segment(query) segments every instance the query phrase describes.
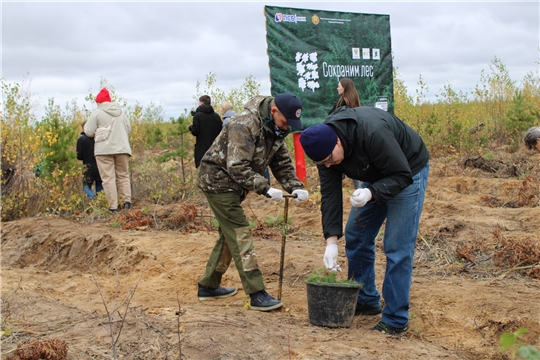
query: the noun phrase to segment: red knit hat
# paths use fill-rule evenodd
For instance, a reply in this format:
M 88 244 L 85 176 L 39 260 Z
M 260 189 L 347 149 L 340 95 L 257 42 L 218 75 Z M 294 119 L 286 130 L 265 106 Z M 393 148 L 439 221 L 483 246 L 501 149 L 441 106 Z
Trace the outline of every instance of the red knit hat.
M 111 102 L 111 98 L 109 92 L 106 88 L 103 88 L 98 94 L 95 99 L 96 102 L 98 103 L 107 102 Z

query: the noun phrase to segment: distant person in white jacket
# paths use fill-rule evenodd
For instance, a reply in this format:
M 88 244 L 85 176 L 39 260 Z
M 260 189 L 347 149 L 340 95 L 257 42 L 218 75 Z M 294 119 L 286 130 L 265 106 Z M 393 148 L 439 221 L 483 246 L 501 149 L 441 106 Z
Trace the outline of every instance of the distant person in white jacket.
M 122 200 L 126 209 L 131 209 L 131 189 L 130 176 L 128 167 L 130 158 L 132 154 L 128 136 L 131 131 L 131 127 L 129 121 L 118 104 L 111 102 L 111 98 L 108 90 L 104 87 L 95 98 L 98 108 L 92 112 L 84 128 L 85 134 L 89 137 L 96 138 L 96 132 L 98 128 L 103 128 L 110 127 L 110 131 L 105 140 L 101 141 L 95 140 L 95 145 L 94 152 L 100 175 L 103 182 L 103 186 L 109 205 L 110 212 L 118 212 L 118 194 Z

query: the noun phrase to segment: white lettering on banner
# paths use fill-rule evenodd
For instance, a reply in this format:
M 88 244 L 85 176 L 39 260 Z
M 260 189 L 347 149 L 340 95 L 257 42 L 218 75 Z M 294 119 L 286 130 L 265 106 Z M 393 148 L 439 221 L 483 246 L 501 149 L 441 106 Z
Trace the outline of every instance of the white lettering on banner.
M 296 74 L 298 77 L 298 87 L 304 92 L 307 88 L 313 92 L 321 86 L 318 81 L 320 77 L 319 73 L 318 56 L 317 52 L 307 53 L 297 52 L 295 56 L 296 66 Z M 346 77 L 350 78 L 359 77 L 374 77 L 374 67 L 371 65 L 330 65 L 323 61 L 322 66 L 323 77 L 328 78 L 334 77 L 338 78 L 342 78 Z
M 373 77 L 374 73 L 373 66 L 369 65 L 361 65 L 363 66 L 355 65 L 330 65 L 323 61 L 322 68 L 324 77 L 336 77 L 340 78 L 347 77 Z
M 370 66 L 362 66 L 362 70 L 361 74 L 363 74 L 360 76 L 367 77 L 374 77 L 373 66 L 369 65 Z
M 350 19 L 345 19 L 327 18 L 321 17 L 320 20 L 327 21 L 331 23 L 338 23 L 349 22 L 352 20 Z

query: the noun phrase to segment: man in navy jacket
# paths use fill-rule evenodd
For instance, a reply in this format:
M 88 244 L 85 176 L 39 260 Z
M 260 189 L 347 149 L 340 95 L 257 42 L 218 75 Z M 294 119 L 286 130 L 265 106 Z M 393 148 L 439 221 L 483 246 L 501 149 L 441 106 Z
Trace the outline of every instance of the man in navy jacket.
M 429 170 L 429 153 L 420 136 L 400 119 L 383 110 L 365 106 L 352 109 L 347 107 L 339 107 L 329 115 L 324 124 L 315 125 L 303 131 L 300 141 L 307 155 L 317 163 L 320 178 L 322 201 L 321 207 L 323 230 L 327 245 L 324 257 L 325 266 L 332 270 L 341 270 L 337 261 L 338 250 L 337 242 L 343 235 L 342 227 L 343 219 L 342 175 L 362 181 L 361 188 L 355 190 L 350 199 L 352 206 L 345 230 L 345 245 L 348 262 L 348 276 L 363 285 L 358 298 L 356 314 L 376 315 L 382 312 L 382 320 L 372 329 L 392 334 L 398 334 L 408 330 L 408 314 L 414 252 Z M 385 307 L 381 307 L 380 295 L 375 284 L 375 240 L 385 219 L 384 248 L 386 259 L 386 271 L 382 291 Z

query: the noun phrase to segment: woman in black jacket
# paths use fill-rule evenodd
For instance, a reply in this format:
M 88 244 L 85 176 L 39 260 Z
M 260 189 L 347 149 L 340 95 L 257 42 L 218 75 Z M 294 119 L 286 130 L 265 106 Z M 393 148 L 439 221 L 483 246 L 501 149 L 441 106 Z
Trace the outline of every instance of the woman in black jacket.
M 351 108 L 355 108 L 361 106 L 361 100 L 352 80 L 348 78 L 342 78 L 338 83 L 337 90 L 340 97 L 339 97 L 338 101 L 334 107 L 330 110 L 329 115 L 337 108 L 342 106 L 346 106 Z
M 340 107 L 345 106 L 352 108 L 361 107 L 361 101 L 357 90 L 353 82 L 350 78 L 343 78 L 339 80 L 338 85 L 336 89 L 340 97 L 337 102 L 332 108 L 329 113 L 329 115 L 336 109 Z M 354 188 L 357 189 L 361 186 L 361 180 L 352 179 Z

